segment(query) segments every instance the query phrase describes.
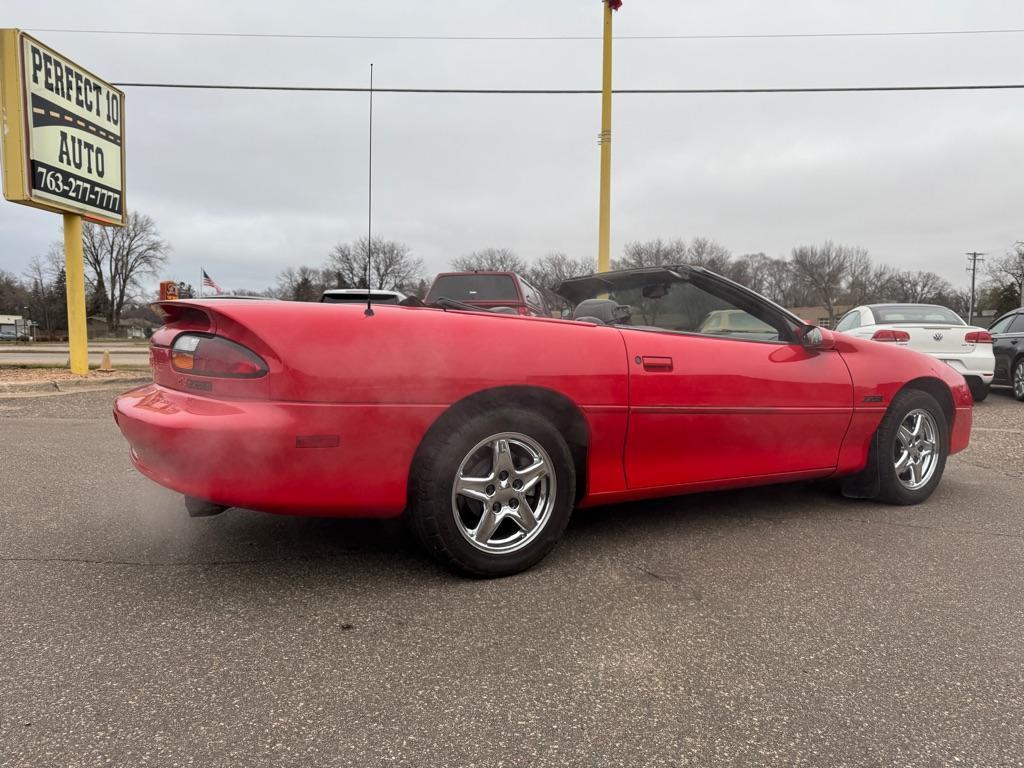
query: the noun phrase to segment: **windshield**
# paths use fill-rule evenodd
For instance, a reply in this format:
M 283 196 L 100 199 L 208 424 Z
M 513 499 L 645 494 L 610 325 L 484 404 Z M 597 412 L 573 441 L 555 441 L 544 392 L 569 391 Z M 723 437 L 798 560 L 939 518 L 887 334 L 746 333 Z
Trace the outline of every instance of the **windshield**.
M 617 323 L 680 332 L 720 336 L 759 341 L 779 341 L 780 330 L 722 298 L 688 281 L 678 281 L 665 286 L 664 295 L 645 296 L 642 288 L 617 289 L 611 296 L 614 301 L 629 308 L 630 317 Z
M 930 324 L 934 323 L 961 326 L 965 325 L 964 321 L 952 311 L 943 307 L 919 305 L 890 305 L 892 306 L 870 307 L 877 324 Z
M 436 279 L 424 301 L 428 304 L 442 297 L 462 301 L 507 301 L 516 302 L 520 301 L 515 282 L 510 275 L 480 274 L 466 274 L 464 275 L 441 275 Z

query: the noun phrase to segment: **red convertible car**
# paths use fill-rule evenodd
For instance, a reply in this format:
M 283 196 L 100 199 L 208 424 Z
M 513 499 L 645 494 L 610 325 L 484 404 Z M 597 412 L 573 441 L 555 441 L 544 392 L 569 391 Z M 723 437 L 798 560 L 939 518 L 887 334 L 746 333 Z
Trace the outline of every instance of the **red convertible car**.
M 574 508 L 701 491 L 822 478 L 842 478 L 846 495 L 906 505 L 924 501 L 940 482 L 947 456 L 968 446 L 973 397 L 960 373 L 937 360 L 894 344 L 858 339 L 811 326 L 754 292 L 700 268 L 681 266 L 606 273 L 564 282 L 559 292 L 577 306 L 573 320 L 488 313 L 441 297 L 433 306 L 377 306 L 282 302 L 176 301 L 159 304 L 165 323 L 151 338 L 153 383 L 119 396 L 113 412 L 140 472 L 183 495 L 192 515 L 214 514 L 232 506 L 287 514 L 377 517 L 406 515 L 427 549 L 442 562 L 465 573 L 497 577 L 534 565 L 556 545 Z

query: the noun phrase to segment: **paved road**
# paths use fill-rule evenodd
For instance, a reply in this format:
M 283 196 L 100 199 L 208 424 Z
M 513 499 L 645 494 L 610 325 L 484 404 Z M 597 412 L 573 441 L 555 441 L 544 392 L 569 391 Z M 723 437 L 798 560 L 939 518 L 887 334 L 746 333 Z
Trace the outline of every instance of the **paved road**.
M 0 365 L 29 364 L 63 365 L 67 363 L 69 354 L 67 344 L 40 344 L 26 345 L 0 344 Z M 89 363 L 99 365 L 103 351 L 110 351 L 113 366 L 148 366 L 148 346 L 112 342 L 110 343 L 90 343 Z
M 1024 456 L 1024 406 L 996 393 L 978 408 L 975 446 L 951 461 L 939 491 L 926 506 L 895 508 L 843 500 L 826 487 L 801 485 L 685 498 L 578 513 L 554 556 L 528 574 L 500 581 L 469 581 L 435 570 L 392 524 L 287 518 L 236 510 L 211 519 L 189 520 L 178 498 L 134 473 L 109 414 L 109 392 L 0 400 L 0 765 L 7 766 L 498 766 L 867 766 L 1024 765 L 1024 532 L 1021 473 Z

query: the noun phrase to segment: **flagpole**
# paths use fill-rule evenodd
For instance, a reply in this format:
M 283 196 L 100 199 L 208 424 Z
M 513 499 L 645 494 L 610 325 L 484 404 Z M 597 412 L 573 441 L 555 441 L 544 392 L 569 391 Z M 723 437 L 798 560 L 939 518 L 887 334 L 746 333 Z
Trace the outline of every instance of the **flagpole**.
M 201 267 L 201 277 L 199 283 L 199 291 L 200 295 L 199 298 L 204 298 L 203 282 L 203 278 L 205 274 L 205 270 Z
M 599 218 L 598 272 L 605 272 L 610 270 L 610 187 L 611 161 L 611 113 L 612 69 L 612 24 L 613 10 L 611 0 L 602 0 L 604 22 L 603 39 L 602 105 L 601 110 L 601 132 L 599 137 L 600 153 L 600 195 Z

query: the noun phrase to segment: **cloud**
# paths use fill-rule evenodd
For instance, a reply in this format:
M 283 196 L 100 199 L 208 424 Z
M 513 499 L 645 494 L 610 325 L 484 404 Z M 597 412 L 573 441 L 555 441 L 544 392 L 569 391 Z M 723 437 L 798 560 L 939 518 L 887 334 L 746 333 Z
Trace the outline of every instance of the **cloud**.
M 787 253 L 793 245 L 830 239 L 868 247 L 876 258 L 904 268 L 931 268 L 962 284 L 965 250 L 1000 251 L 1022 235 L 1017 201 L 1023 198 L 1019 130 L 1024 110 L 1015 92 L 742 96 L 618 96 L 615 101 L 613 157 L 613 251 L 632 239 L 711 236 L 736 252 Z M 299 94 L 127 89 L 128 206 L 152 215 L 174 248 L 167 275 L 192 282 L 201 265 L 223 285 L 265 287 L 283 267 L 321 262 L 333 243 L 363 236 L 366 228 L 366 95 Z M 457 256 L 482 247 L 509 247 L 530 258 L 557 249 L 582 258 L 596 252 L 599 101 L 593 96 L 422 96 L 379 94 L 375 101 L 374 231 L 408 243 L 436 271 Z M 371 60 L 380 86 L 598 87 L 601 45 L 596 41 L 352 41 L 94 36 L 39 33 L 40 38 L 111 80 L 132 81 L 362 85 Z M 750 86 L 1024 81 L 1017 35 L 974 37 L 617 41 L 614 76 L 619 87 Z M 600 10 L 595 0 L 532 4 L 526 13 L 522 2 L 378 3 L 307 3 L 300 15 L 291 7 L 184 2 L 160 5 L 15 2 L 7 6 L 9 21 L 25 28 L 55 27 L 391 34 L 600 34 Z M 1024 27 L 999 2 L 929 3 L 928 11 L 885 2 L 764 4 L 648 0 L 626 4 L 614 20 L 619 35 Z M 7 204 L 0 207 L 0 268 L 19 272 L 58 235 L 58 218 Z

